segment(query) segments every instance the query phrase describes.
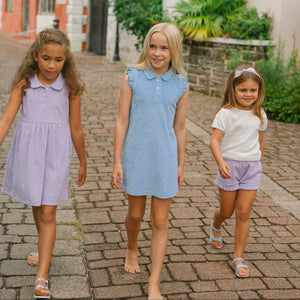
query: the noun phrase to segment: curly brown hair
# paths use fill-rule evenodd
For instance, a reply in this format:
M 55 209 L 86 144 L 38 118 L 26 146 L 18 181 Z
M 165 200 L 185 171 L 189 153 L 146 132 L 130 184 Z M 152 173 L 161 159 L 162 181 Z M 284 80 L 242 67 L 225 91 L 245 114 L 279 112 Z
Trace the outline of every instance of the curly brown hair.
M 67 36 L 61 31 L 57 29 L 46 29 L 38 33 L 35 40 L 28 51 L 19 68 L 12 82 L 12 90 L 23 80 L 25 80 L 25 84 L 20 88 L 24 96 L 26 94 L 25 90 L 30 87 L 30 78 L 35 74 L 38 69 L 38 63 L 36 62 L 35 57 L 42 48 L 49 44 L 56 44 L 61 46 L 64 48 L 66 57 L 64 65 L 61 72 L 64 79 L 69 90 L 69 95 L 71 98 L 76 95 L 81 94 L 84 90 L 85 86 L 76 67 L 73 55 L 70 48 L 70 42 Z

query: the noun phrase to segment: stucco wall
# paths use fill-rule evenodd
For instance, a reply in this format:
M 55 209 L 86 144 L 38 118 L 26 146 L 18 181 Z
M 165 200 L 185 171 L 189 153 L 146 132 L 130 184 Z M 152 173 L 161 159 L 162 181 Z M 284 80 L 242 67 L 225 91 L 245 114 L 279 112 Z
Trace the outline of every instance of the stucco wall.
M 296 40 L 295 45 L 298 50 L 298 53 L 300 53 L 300 19 L 299 15 L 300 11 L 300 1 L 298 0 L 248 0 L 248 7 L 256 7 L 259 12 L 267 12 L 269 16 L 273 17 L 273 27 L 271 35 L 274 40 L 274 44 L 278 44 L 281 39 L 285 44 L 285 56 L 286 58 L 290 57 L 293 46 L 294 41 L 293 36 L 295 35 Z

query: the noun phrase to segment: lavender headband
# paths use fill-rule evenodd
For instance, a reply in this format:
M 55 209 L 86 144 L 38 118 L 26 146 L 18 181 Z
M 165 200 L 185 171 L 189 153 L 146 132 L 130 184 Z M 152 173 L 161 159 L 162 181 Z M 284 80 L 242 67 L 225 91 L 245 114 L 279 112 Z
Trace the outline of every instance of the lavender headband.
M 256 75 L 260 78 L 260 76 L 253 68 L 249 67 L 250 68 L 239 70 L 235 70 L 235 72 L 234 79 L 240 76 L 244 73 L 252 73 Z

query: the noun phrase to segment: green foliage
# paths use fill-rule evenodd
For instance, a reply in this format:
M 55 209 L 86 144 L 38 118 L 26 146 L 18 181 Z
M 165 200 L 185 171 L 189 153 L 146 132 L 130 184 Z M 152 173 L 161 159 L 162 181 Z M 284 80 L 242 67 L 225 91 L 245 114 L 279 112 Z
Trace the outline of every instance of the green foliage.
M 260 18 L 255 7 L 249 10 L 244 8 L 237 13 L 227 18 L 228 20 L 224 27 L 224 33 L 226 33 L 231 37 L 237 39 L 245 39 L 249 40 L 254 39 L 262 39 L 266 40 L 270 39 L 268 32 L 270 32 L 272 19 L 265 13 Z
M 298 57 L 297 51 L 294 49 L 288 63 L 286 63 L 283 58 L 283 47 L 280 45 L 277 50 L 276 54 L 274 54 L 274 48 L 270 46 L 267 54 L 267 58 L 262 59 L 257 62 L 257 66 L 263 77 L 266 85 L 266 93 L 263 105 L 265 110 L 270 118 L 280 121 L 292 123 L 300 123 L 300 68 L 297 61 Z M 231 69 L 232 69 L 241 64 L 247 63 L 245 56 L 246 52 L 242 51 L 235 53 L 231 51 L 231 59 L 227 65 Z
M 231 16 L 245 6 L 247 0 L 182 0 L 176 4 L 176 11 L 180 16 L 175 18 L 176 25 L 183 31 L 184 35 L 195 41 L 199 41 L 208 37 L 218 37 L 223 35 L 223 27 L 226 22 L 227 17 Z
M 114 7 L 113 11 L 117 18 L 118 22 L 122 24 L 122 28 L 128 32 L 136 36 L 138 41 L 135 45 L 137 50 L 142 47 L 144 39 L 147 33 L 152 26 L 162 21 L 163 15 L 162 0 L 115 0 L 112 4 Z

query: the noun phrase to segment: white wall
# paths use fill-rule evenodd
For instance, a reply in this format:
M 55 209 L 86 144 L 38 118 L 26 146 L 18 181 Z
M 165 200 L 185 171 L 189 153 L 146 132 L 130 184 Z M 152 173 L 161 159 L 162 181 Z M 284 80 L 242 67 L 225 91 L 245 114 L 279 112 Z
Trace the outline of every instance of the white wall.
M 82 33 L 82 26 L 87 24 L 87 16 L 83 16 L 83 7 L 88 6 L 88 0 L 68 0 L 67 11 L 68 18 L 68 22 L 66 28 L 67 33 L 69 40 L 70 38 L 71 47 L 72 51 L 77 52 L 81 52 L 82 50 L 82 43 L 87 41 L 87 35 L 86 33 Z
M 274 39 L 275 46 L 279 44 L 280 40 L 285 43 L 285 49 L 284 53 L 286 58 L 290 57 L 293 46 L 294 41 L 293 37 L 295 34 L 295 45 L 297 50 L 300 56 L 300 1 L 298 0 L 248 0 L 248 7 L 256 7 L 259 12 L 267 12 L 269 16 L 273 18 L 273 28 L 270 36 Z
M 119 24 L 119 56 L 121 61 L 126 64 L 131 65 L 136 60 L 138 56 L 138 52 L 134 45 L 137 40 L 135 36 L 129 35 L 126 31 L 121 29 L 121 24 Z M 112 62 L 114 57 L 115 52 L 116 36 L 116 30 L 117 24 L 116 19 L 113 13 L 113 6 L 111 5 L 108 10 L 107 23 L 107 29 L 106 52 L 106 57 Z

